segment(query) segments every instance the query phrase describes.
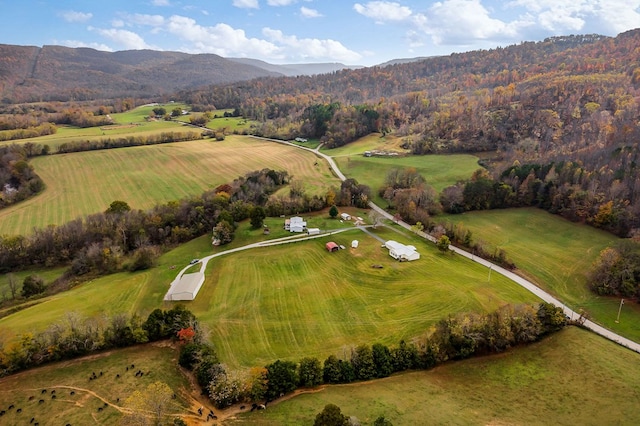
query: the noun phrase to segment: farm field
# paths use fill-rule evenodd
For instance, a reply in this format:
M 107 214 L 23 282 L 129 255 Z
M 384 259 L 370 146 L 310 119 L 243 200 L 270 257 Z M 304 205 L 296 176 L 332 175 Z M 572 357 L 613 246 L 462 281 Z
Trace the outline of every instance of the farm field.
M 363 157 L 361 153 L 344 156 L 333 157 L 340 169 L 347 177 L 354 178 L 360 183 L 368 185 L 371 189 L 373 201 L 384 209 L 388 203 L 378 195 L 378 190 L 383 185 L 389 171 L 393 168 L 414 168 L 425 178 L 426 182 L 438 192 L 460 180 L 469 179 L 475 170 L 479 168 L 477 157 L 467 154 L 433 155 L 398 157 Z
M 596 296 L 587 288 L 586 275 L 602 249 L 619 239 L 611 234 L 584 225 L 573 223 L 539 209 L 531 208 L 470 212 L 459 215 L 451 215 L 441 217 L 454 224 L 461 223 L 472 231 L 474 241 L 481 240 L 486 242 L 491 249 L 497 247 L 503 249 L 524 275 L 559 298 L 574 310 L 583 309 L 590 314 L 591 319 L 620 334 L 635 341 L 640 341 L 640 307 L 634 303 L 625 304 L 622 310 L 619 324 L 615 322 L 621 299 Z
M 143 316 L 148 315 L 153 309 L 165 307 L 170 309 L 173 305 L 163 305 L 163 297 L 179 270 L 195 257 L 202 257 L 212 252 L 210 236 L 204 236 L 182 245 L 160 257 L 155 268 L 134 273 L 124 272 L 97 278 L 73 288 L 72 290 L 25 303 L 22 310 L 0 318 L 0 339 L 7 341 L 22 333 L 43 331 L 50 325 L 63 320 L 69 311 L 84 317 L 90 317 L 123 313 L 137 313 Z
M 376 231 L 382 238 L 414 243 L 423 257 L 417 262 L 399 263 L 392 259 L 378 241 L 356 230 L 336 235 L 334 241 L 349 247 L 352 239 L 360 240 L 360 247 L 354 251 L 349 249 L 330 254 L 325 249 L 326 238 L 246 251 L 213 259 L 209 263 L 205 283 L 196 300 L 185 304 L 208 330 L 224 362 L 235 367 L 260 366 L 279 358 L 297 359 L 307 355 L 323 358 L 360 343 L 378 341 L 389 344 L 419 336 L 437 321 L 454 312 L 492 310 L 506 303 L 538 303 L 534 296 L 500 276 L 492 276 L 489 284 L 486 269 L 456 256 L 441 254 L 425 243 L 387 229 Z M 225 250 L 229 247 L 211 249 L 209 236 L 204 236 L 160 257 L 158 268 L 138 273 L 121 273 L 93 280 L 69 291 L 45 298 L 42 302 L 0 319 L 0 336 L 8 340 L 20 333 L 42 330 L 52 323 L 62 320 L 67 312 L 75 312 L 83 316 L 96 316 L 125 312 L 145 315 L 155 308 L 174 306 L 161 300 L 176 273 L 193 258 L 200 258 L 217 250 Z M 383 269 L 372 268 L 371 264 L 381 264 Z
M 409 154 L 409 150 L 404 149 L 399 146 L 402 144 L 402 139 L 393 135 L 382 136 L 378 133 L 373 133 L 341 147 L 330 149 L 325 148 L 321 149 L 322 152 L 333 157 L 352 156 L 362 156 L 365 151 L 371 151 L 375 150 L 386 151 L 390 151 Z
M 356 344 L 380 342 L 390 344 L 422 335 L 437 321 L 455 312 L 492 310 L 506 303 L 537 303 L 535 297 L 502 277 L 492 277 L 488 283 L 487 269 L 456 256 L 442 254 L 430 245 L 387 229 L 375 230 L 384 240 L 391 239 L 414 244 L 423 257 L 417 262 L 399 263 L 392 259 L 378 241 L 357 230 L 309 241 L 257 249 L 212 259 L 209 263 L 205 282 L 196 300 L 185 304 L 210 331 L 211 339 L 225 363 L 233 367 L 247 367 L 266 364 L 276 359 L 299 359 L 304 356 L 314 356 L 323 359 L 332 354 L 341 354 Z M 360 240 L 359 248 L 328 253 L 323 244 L 332 240 L 349 248 L 352 239 Z M 382 269 L 372 268 L 374 264 L 383 265 Z
M 303 394 L 269 407 L 264 411 L 240 415 L 232 424 L 275 425 L 312 424 L 316 414 L 328 403 L 337 404 L 345 415 L 357 417 L 362 424 L 371 424 L 381 414 L 395 425 L 432 424 L 477 425 L 619 424 L 631 425 L 640 423 L 640 415 L 637 409 L 637 398 L 640 393 L 640 371 L 637 367 L 639 355 L 587 331 L 571 327 L 542 341 L 526 347 L 517 348 L 503 354 L 450 363 L 429 371 L 407 373 L 376 381 L 346 385 L 329 386 L 319 392 Z
M 283 145 L 242 136 L 230 136 L 223 143 L 206 140 L 66 154 L 33 158 L 31 163 L 47 185 L 44 192 L 28 200 L 0 211 L 0 234 L 29 234 L 34 227 L 44 227 L 50 224 L 61 224 L 80 216 L 103 211 L 115 200 L 125 200 L 133 209 L 147 209 L 157 204 L 199 194 L 254 170 L 269 168 L 288 171 L 291 176 L 302 181 L 309 195 L 324 195 L 331 185 L 339 186 L 339 180 L 331 175 L 328 167 L 317 161 L 317 157 L 311 153 Z
M 149 384 L 159 381 L 166 383 L 176 394 L 177 398 L 171 401 L 170 414 L 181 413 L 182 417 L 189 416 L 194 402 L 190 394 L 189 381 L 182 375 L 177 367 L 177 352 L 172 348 L 153 345 L 142 345 L 135 347 L 107 352 L 71 361 L 61 362 L 19 373 L 0 379 L 0 406 L 4 411 L 11 403 L 16 407 L 2 416 L 2 425 L 29 425 L 31 417 L 42 425 L 82 425 L 95 424 L 118 425 L 123 416 L 121 412 L 125 399 L 136 390 L 143 391 Z M 105 374 L 92 381 L 87 380 L 93 372 Z M 141 377 L 134 377 L 135 372 L 139 369 L 146 373 Z M 132 364 L 136 367 L 126 370 Z M 17 413 L 19 407 L 23 412 Z M 120 378 L 116 378 L 116 374 L 120 374 Z

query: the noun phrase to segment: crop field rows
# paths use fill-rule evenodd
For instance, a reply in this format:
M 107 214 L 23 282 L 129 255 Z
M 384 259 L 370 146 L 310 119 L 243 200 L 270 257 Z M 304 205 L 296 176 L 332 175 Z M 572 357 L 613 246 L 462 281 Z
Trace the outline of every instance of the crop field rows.
M 34 158 L 32 164 L 47 186 L 43 193 L 17 205 L 0 211 L 0 234 L 29 234 L 34 227 L 45 227 L 51 224 L 60 224 L 84 215 L 104 211 L 113 200 L 124 200 L 133 208 L 146 209 L 158 204 L 194 195 L 228 182 L 250 171 L 266 168 L 288 171 L 290 175 L 308 185 L 309 195 L 324 195 L 330 185 L 339 186 L 339 182 L 312 153 L 279 144 L 238 136 L 228 138 L 224 142 L 198 141 L 67 154 Z

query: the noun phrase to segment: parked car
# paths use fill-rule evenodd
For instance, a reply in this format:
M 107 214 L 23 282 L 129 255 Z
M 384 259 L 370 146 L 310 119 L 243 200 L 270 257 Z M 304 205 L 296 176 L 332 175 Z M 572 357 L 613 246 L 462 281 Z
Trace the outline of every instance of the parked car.
M 201 260 L 199 259 L 195 258 L 197 259 L 192 259 L 190 262 L 191 265 L 198 263 Z

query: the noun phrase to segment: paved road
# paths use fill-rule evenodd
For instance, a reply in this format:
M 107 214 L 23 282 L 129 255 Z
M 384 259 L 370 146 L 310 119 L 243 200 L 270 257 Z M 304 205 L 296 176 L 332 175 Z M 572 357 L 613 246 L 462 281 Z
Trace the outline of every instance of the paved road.
M 534 294 L 542 300 L 546 302 L 562 308 L 564 312 L 569 318 L 576 319 L 580 317 L 580 314 L 570 309 L 563 303 L 531 282 L 491 262 L 473 255 L 473 254 L 454 246 L 448 247 L 456 253 L 489 268 L 494 272 L 503 275 Z M 630 349 L 636 352 L 640 353 L 640 344 L 617 334 L 591 321 L 587 320 L 583 324 L 584 327 L 606 338 Z M 314 149 L 307 148 L 296 144 L 279 140 L 264 138 L 258 138 L 261 139 L 271 141 L 293 146 L 300 149 L 311 151 L 328 162 L 335 175 L 343 181 L 347 179 L 331 157 L 319 151 L 321 145 Z M 388 219 L 396 223 L 400 226 L 430 241 L 435 243 L 436 239 L 432 236 L 423 232 L 412 229 L 411 225 L 400 220 L 396 221 L 392 215 L 372 202 L 369 202 L 369 206 L 374 210 Z

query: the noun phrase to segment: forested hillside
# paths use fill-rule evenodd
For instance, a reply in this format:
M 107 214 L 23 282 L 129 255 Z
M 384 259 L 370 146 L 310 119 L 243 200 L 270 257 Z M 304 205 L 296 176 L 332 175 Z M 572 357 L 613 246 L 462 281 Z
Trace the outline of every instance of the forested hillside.
M 107 52 L 86 48 L 71 48 L 60 46 L 45 46 L 41 48 L 32 46 L 17 46 L 0 44 L 0 98 L 3 103 L 37 102 L 42 101 L 79 101 L 123 97 L 138 97 L 149 98 L 171 94 L 176 90 L 212 84 L 226 83 L 279 74 L 247 64 L 240 64 L 213 54 L 201 54 L 195 55 L 178 52 L 164 52 L 148 50 L 138 50 Z
M 259 133 L 267 136 L 287 138 L 298 136 L 319 138 L 329 147 L 341 146 L 371 132 L 392 132 L 403 137 L 405 146 L 415 153 L 496 151 L 490 175 L 477 175 L 477 186 L 452 188 L 447 199 L 450 211 L 528 205 L 537 205 L 574 220 L 585 221 L 625 236 L 640 225 L 640 182 L 637 170 L 637 156 L 640 139 L 640 30 L 633 30 L 612 38 L 595 35 L 556 37 L 537 43 L 529 42 L 504 48 L 471 52 L 382 67 L 375 67 L 311 77 L 261 79 L 182 93 L 181 98 L 193 103 L 237 108 L 247 117 L 263 121 Z

